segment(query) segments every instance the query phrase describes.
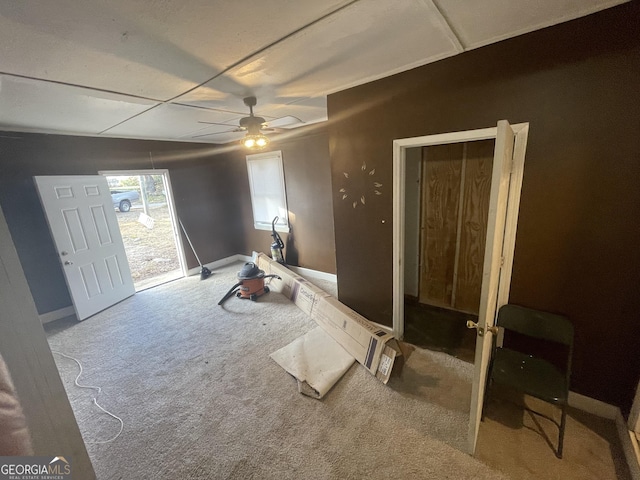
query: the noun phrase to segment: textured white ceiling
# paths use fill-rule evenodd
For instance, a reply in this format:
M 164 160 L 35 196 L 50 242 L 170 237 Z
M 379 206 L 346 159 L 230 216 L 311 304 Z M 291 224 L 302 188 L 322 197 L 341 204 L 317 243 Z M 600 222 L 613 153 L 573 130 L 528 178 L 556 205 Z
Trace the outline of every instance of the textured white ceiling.
M 230 132 L 248 112 L 241 99 L 251 94 L 258 97 L 256 113 L 271 121 L 291 114 L 299 121 L 289 127 L 326 120 L 326 95 L 513 36 L 581 16 L 621 3 L 627 0 L 321 0 L 246 0 L 240 1 L 218 0 L 48 0 L 0 1 L 0 129 L 222 143 L 237 139 L 239 134 Z
M 149 101 L 77 87 L 17 77 L 4 76 L 0 77 L 0 125 L 6 125 L 20 130 L 78 132 L 89 134 L 98 134 L 113 125 L 124 121 L 152 107 L 154 103 Z

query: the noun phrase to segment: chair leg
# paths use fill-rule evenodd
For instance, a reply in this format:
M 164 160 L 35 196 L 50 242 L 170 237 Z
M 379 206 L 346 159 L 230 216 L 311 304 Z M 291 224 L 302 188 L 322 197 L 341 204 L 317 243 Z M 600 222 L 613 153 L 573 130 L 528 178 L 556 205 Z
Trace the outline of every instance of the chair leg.
M 566 422 L 566 412 L 567 406 L 565 403 L 562 407 L 562 412 L 561 421 L 559 429 L 559 438 L 558 445 L 557 458 L 562 459 L 563 451 L 563 445 L 564 437 Z
M 492 365 L 490 365 L 489 368 L 487 376 L 485 382 L 485 388 L 483 396 L 483 404 L 481 414 L 481 421 L 484 421 L 484 414 L 486 406 L 486 404 L 488 400 L 489 392 L 492 382 L 491 376 L 492 372 Z

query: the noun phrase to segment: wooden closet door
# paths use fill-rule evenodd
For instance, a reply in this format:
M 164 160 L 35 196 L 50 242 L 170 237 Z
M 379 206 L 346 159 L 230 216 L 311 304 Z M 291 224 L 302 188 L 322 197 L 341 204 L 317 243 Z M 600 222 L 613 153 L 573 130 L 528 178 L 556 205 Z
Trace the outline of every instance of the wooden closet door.
M 419 302 L 478 315 L 479 308 L 487 227 L 488 209 L 495 140 L 485 140 L 472 142 L 424 147 L 422 159 L 421 194 L 421 230 Z
M 458 251 L 458 258 L 453 303 L 453 308 L 461 311 L 478 314 L 479 308 L 487 229 L 487 222 L 495 140 L 485 140 L 467 143 L 465 155 L 461 215 Z
M 454 284 L 454 268 L 456 249 L 458 215 L 460 196 L 462 160 L 464 143 L 451 144 L 423 147 L 422 167 L 421 250 L 419 299 L 420 303 L 446 307 L 451 307 Z

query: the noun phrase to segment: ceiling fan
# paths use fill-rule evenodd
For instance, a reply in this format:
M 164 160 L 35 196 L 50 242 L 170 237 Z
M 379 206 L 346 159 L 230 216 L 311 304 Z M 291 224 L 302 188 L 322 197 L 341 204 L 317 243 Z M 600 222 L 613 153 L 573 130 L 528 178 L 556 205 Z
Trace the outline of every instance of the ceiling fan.
M 249 116 L 241 118 L 238 127 L 227 131 L 196 135 L 190 138 L 202 137 L 226 134 L 237 132 L 246 132 L 241 142 L 247 149 L 261 149 L 266 147 L 269 143 L 269 138 L 262 132 L 267 131 L 272 131 L 292 125 L 304 123 L 298 117 L 290 116 L 280 117 L 268 123 L 263 117 L 254 115 L 253 108 L 257 103 L 256 96 L 250 96 L 243 99 L 244 104 L 249 108 Z M 229 125 L 213 122 L 199 121 L 198 123 L 217 125 Z

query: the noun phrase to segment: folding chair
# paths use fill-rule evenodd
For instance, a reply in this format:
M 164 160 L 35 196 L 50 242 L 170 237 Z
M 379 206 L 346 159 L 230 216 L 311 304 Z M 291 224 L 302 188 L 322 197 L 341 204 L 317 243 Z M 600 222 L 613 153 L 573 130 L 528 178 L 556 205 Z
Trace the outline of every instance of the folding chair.
M 525 336 L 565 345 L 568 352 L 566 359 L 566 368 L 562 370 L 547 360 L 507 348 L 497 346 L 495 342 L 487 379 L 487 387 L 485 391 L 485 402 L 491 384 L 500 384 L 560 407 L 562 412 L 560 424 L 546 415 L 535 412 L 553 421 L 559 429 L 558 447 L 555 455 L 562 459 L 563 443 L 565 430 L 573 348 L 574 330 L 572 325 L 566 317 L 514 305 L 503 305 L 499 311 L 496 325 L 505 329 L 505 336 L 510 330 Z

